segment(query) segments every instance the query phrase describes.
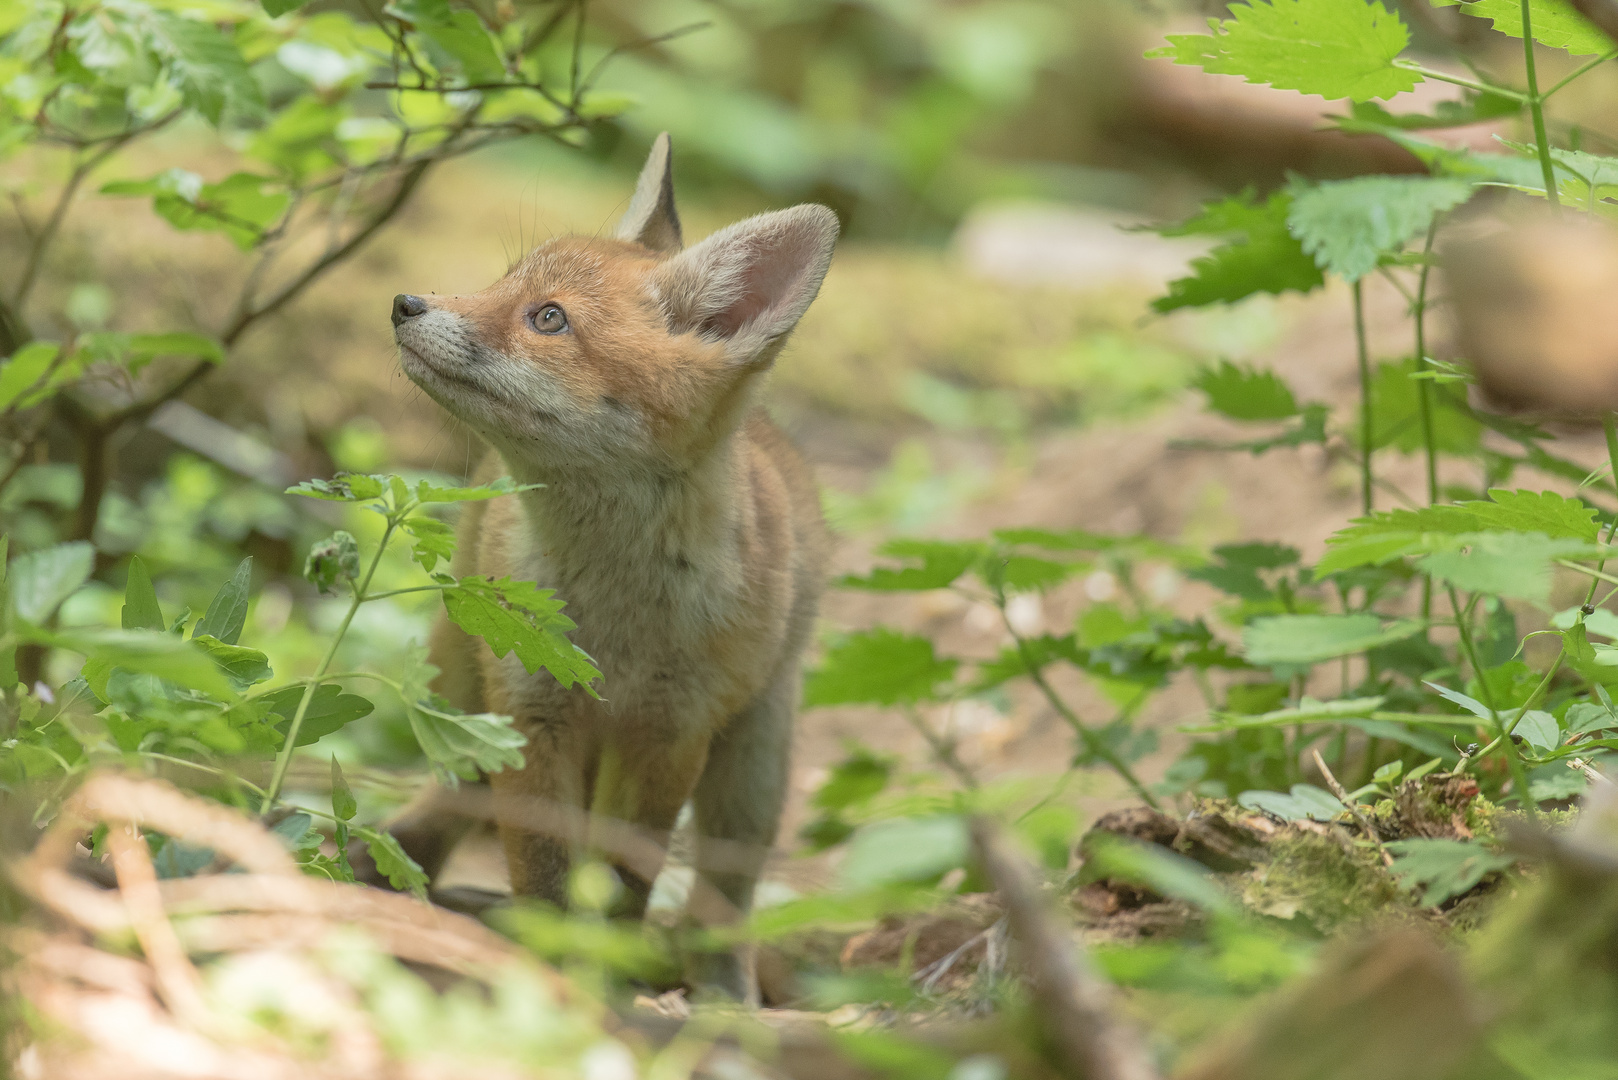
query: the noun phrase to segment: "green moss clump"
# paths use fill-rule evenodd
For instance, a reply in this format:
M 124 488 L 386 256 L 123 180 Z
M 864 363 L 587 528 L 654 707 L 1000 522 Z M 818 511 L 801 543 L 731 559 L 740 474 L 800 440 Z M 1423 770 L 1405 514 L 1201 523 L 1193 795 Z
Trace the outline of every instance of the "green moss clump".
M 1243 901 L 1252 911 L 1280 919 L 1306 918 L 1315 929 L 1324 933 L 1386 913 L 1390 906 L 1408 906 L 1390 877 L 1386 874 L 1373 853 L 1347 849 L 1332 837 L 1294 827 L 1277 836 L 1268 844 L 1272 861 L 1256 869 L 1243 892 Z

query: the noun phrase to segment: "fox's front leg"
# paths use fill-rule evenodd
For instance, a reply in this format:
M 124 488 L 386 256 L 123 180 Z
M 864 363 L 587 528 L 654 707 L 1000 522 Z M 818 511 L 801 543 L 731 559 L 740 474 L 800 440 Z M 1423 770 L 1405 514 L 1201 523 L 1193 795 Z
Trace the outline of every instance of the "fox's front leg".
M 584 843 L 589 791 L 587 775 L 593 763 L 590 749 L 571 725 L 529 725 L 529 742 L 524 751 L 525 765 L 519 770 L 507 769 L 490 775 L 497 826 L 506 855 L 514 895 L 540 899 L 563 908 L 567 906 L 571 852 Z

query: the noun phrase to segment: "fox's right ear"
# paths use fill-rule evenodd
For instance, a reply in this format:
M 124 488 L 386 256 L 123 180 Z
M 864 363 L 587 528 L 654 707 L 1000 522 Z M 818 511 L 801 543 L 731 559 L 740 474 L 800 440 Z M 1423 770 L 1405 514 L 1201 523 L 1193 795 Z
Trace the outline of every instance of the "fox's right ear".
M 617 238 L 638 243 L 654 251 L 670 255 L 682 249 L 682 232 L 675 207 L 671 166 L 671 147 L 668 132 L 663 132 L 655 139 L 627 210 L 616 231 Z

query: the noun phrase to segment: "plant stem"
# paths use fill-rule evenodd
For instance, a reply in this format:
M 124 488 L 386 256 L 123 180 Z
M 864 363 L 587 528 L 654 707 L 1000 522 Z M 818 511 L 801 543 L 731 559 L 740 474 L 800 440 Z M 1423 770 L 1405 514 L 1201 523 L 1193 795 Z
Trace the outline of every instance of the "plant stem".
M 1417 289 L 1411 308 L 1414 327 L 1415 371 L 1418 376 L 1429 371 L 1425 342 L 1425 317 L 1431 258 L 1439 217 L 1435 215 L 1428 229 L 1423 250 L 1423 262 L 1418 275 Z M 1437 450 L 1434 424 L 1431 379 L 1418 378 L 1418 406 L 1425 457 L 1428 505 L 1436 505 L 1439 498 L 1437 471 Z M 1430 575 L 1423 575 L 1421 614 L 1424 619 L 1431 618 L 1432 580 Z
M 1370 515 L 1373 505 L 1373 480 L 1372 457 L 1373 421 L 1371 394 L 1371 378 L 1363 312 L 1363 298 L 1362 281 L 1356 280 L 1352 286 L 1354 324 L 1361 395 L 1361 467 L 1362 509 L 1364 514 Z
M 269 784 L 265 790 L 260 814 L 267 814 L 274 806 L 281 790 L 296 746 L 296 740 L 316 690 L 323 682 L 350 625 L 360 606 L 369 599 L 366 592 L 394 531 L 409 509 L 408 505 L 389 516 L 384 533 L 362 581 L 352 585 L 353 599 L 324 656 L 315 675 L 308 683 L 287 732 L 283 746 L 278 754 Z
M 1522 35 L 1527 86 L 1527 99 L 1532 119 L 1536 146 L 1544 180 L 1547 199 L 1554 211 L 1559 211 L 1560 205 L 1543 110 L 1543 100 L 1538 90 L 1534 39 L 1532 33 L 1531 10 L 1531 0 L 1521 0 Z
M 1393 66 L 1419 74 L 1425 78 L 1448 83 L 1481 92 L 1527 102 L 1530 95 L 1516 90 L 1434 70 L 1415 62 L 1404 60 L 1395 60 Z
M 1469 617 L 1464 616 L 1453 585 L 1446 588 L 1454 611 L 1462 648 L 1478 679 L 1480 690 L 1498 736 L 1495 742 L 1502 744 L 1506 751 L 1508 766 L 1519 803 L 1530 820 L 1537 818 L 1538 810 L 1529 793 L 1527 775 L 1519 753 L 1500 717 L 1484 668 L 1480 664 L 1471 635 Z
M 960 760 L 955 743 L 951 738 L 937 734 L 915 706 L 911 705 L 906 709 L 905 714 L 912 727 L 923 737 L 936 760 L 952 772 L 969 790 L 979 787 L 979 781 L 973 772 Z

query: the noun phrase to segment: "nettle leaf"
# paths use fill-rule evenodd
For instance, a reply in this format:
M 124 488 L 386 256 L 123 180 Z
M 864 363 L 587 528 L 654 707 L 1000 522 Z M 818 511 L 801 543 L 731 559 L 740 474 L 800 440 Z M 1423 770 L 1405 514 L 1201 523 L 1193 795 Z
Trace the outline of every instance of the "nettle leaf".
M 1432 552 L 1417 561 L 1418 568 L 1449 585 L 1472 592 L 1526 600 L 1541 604 L 1548 602 L 1552 576 L 1551 562 L 1558 558 L 1588 554 L 1589 546 L 1577 540 L 1550 538 L 1538 533 L 1489 533 L 1464 534 L 1453 541 L 1465 549 Z
M 1420 415 L 1421 404 L 1414 359 L 1380 364 L 1373 378 L 1371 400 L 1373 425 L 1372 449 L 1392 446 L 1407 454 L 1423 450 L 1424 444 Z M 1484 426 L 1470 412 L 1457 408 L 1448 394 L 1430 394 L 1433 442 L 1438 452 L 1465 455 L 1478 453 Z M 1358 430 L 1350 434 L 1358 445 Z
M 509 477 L 501 477 L 486 484 L 467 487 L 438 487 L 425 480 L 418 482 L 415 498 L 422 503 L 447 503 L 486 500 L 506 495 L 544 488 L 544 484 L 519 484 Z
M 844 884 L 852 888 L 867 888 L 899 882 L 923 882 L 935 879 L 950 870 L 964 865 L 970 853 L 970 837 L 965 821 L 956 815 L 922 818 L 903 818 L 883 820 L 862 827 L 852 836 L 847 854 L 838 871 Z
M 1186 571 L 1187 578 L 1203 581 L 1229 594 L 1250 600 L 1262 601 L 1272 597 L 1273 591 L 1258 574 L 1259 569 L 1276 569 L 1297 563 L 1300 557 L 1298 550 L 1286 545 L 1260 542 L 1236 545 L 1220 545 L 1213 550 L 1216 562 Z
M 428 878 L 422 867 L 406 854 L 396 838 L 390 834 L 376 829 L 362 827 L 354 829 L 355 836 L 364 841 L 379 873 L 386 877 L 394 888 L 401 891 L 408 891 L 425 900 Z
M 561 612 L 565 604 L 554 597 L 554 590 L 541 589 L 533 582 L 518 581 L 508 576 L 493 582 L 485 576 L 468 576 L 442 592 L 447 615 L 467 633 L 483 638 L 498 657 L 514 651 L 526 670 L 532 674 L 544 668 L 565 688 L 580 685 L 593 696 L 598 696 L 590 684 L 601 676 L 590 657 L 564 636 L 576 625 Z
M 1386 625 L 1373 613 L 1342 615 L 1318 614 L 1273 616 L 1256 619 L 1245 627 L 1242 635 L 1247 660 L 1254 665 L 1311 664 L 1361 652 L 1410 637 L 1422 629 L 1423 623 L 1413 620 L 1398 620 Z
M 1234 302 L 1256 293 L 1307 292 L 1324 284 L 1321 270 L 1286 227 L 1292 196 L 1286 191 L 1277 192 L 1261 203 L 1251 191 L 1205 205 L 1200 213 L 1185 222 L 1155 230 L 1165 236 L 1214 236 L 1226 238 L 1226 242 L 1191 261 L 1192 276 L 1170 282 L 1167 294 L 1153 301 L 1151 307 L 1161 314 L 1181 308 Z
M 893 773 L 895 762 L 891 757 L 881 756 L 863 747 L 855 747 L 846 758 L 833 767 L 828 777 L 811 798 L 810 803 L 821 810 L 840 811 L 872 798 L 886 787 Z
M 1530 13 L 1534 40 L 1549 47 L 1563 49 L 1573 56 L 1600 55 L 1612 48 L 1612 40 L 1564 0 L 1530 0 Z M 1455 6 L 1475 17 L 1489 19 L 1496 31 L 1520 39 L 1523 35 L 1521 0 L 1432 0 L 1433 6 Z
M 452 558 L 455 550 L 455 531 L 453 526 L 431 517 L 415 516 L 406 520 L 402 526 L 417 540 L 412 550 L 412 558 L 430 574 L 441 559 L 447 562 Z
M 514 728 L 513 717 L 491 713 L 463 714 L 434 695 L 421 700 L 407 702 L 407 713 L 413 733 L 440 781 L 451 784 L 457 779 L 476 780 L 480 772 L 499 772 L 506 768 L 521 769 L 525 763 L 522 748 L 527 742 L 527 737 Z
M 1239 75 L 1251 82 L 1323 96 L 1328 99 L 1349 98 L 1356 101 L 1390 97 L 1411 90 L 1423 77 L 1394 63 L 1410 39 L 1403 22 L 1379 3 L 1359 0 L 1258 0 L 1250 4 L 1232 4 L 1232 19 L 1212 22 L 1213 35 L 1169 35 L 1169 46 L 1148 51 L 1145 56 L 1200 67 L 1208 73 Z
M 20 555 L 10 564 L 7 581 L 15 612 L 24 621 L 36 625 L 43 624 L 67 598 L 88 580 L 94 568 L 95 550 L 89 542 L 75 541 Z
M 1469 180 L 1446 177 L 1414 176 L 1369 176 L 1314 184 L 1297 179 L 1289 186 L 1294 199 L 1287 220 L 1289 230 L 1323 269 L 1354 282 L 1376 269 L 1383 257 L 1401 250 L 1407 241 L 1427 231 L 1435 215 L 1468 201 L 1476 186 Z M 1355 6 L 1353 0 L 1333 0 L 1345 6 Z
M 340 472 L 330 480 L 316 478 L 305 480 L 287 489 L 285 494 L 302 496 L 329 501 L 362 502 L 380 498 L 388 487 L 388 482 L 391 478 L 386 476 Z
M 1012 592 L 1033 592 L 1046 590 L 1070 578 L 1076 573 L 1088 568 L 1088 563 L 1059 562 L 1021 554 L 1003 555 L 985 568 L 985 573 Z
M 953 678 L 959 662 L 936 657 L 931 639 L 904 634 L 887 628 L 851 633 L 828 649 L 821 665 L 805 679 L 804 702 L 807 707 L 847 704 L 910 704 L 934 698 L 939 685 Z
M 1582 502 L 1550 492 L 1490 490 L 1490 501 L 1475 500 L 1411 510 L 1382 511 L 1356 520 L 1327 539 L 1328 551 L 1315 568 L 1317 577 L 1359 566 L 1380 564 L 1402 556 L 1458 547 L 1455 537 L 1490 529 L 1503 529 L 1557 539 L 1578 540 L 1593 544 L 1599 533 L 1594 510 Z
M 144 629 L 161 631 L 167 629 L 148 571 L 143 561 L 137 556 L 132 556 L 128 572 L 124 603 L 121 613 L 121 627 L 126 630 Z
M 328 683 L 316 687 L 298 733 L 297 746 L 309 745 L 349 724 L 370 714 L 374 708 L 373 703 L 364 697 L 342 691 L 339 686 Z M 305 686 L 295 685 L 277 690 L 253 700 L 265 702 L 270 715 L 278 718 L 274 725 L 284 740 L 305 692 Z
M 245 623 L 250 597 L 252 558 L 248 556 L 239 563 L 230 580 L 223 585 L 213 598 L 206 612 L 193 629 L 193 637 L 210 636 L 227 645 L 237 644 Z
M 1061 660 L 1085 668 L 1089 661 L 1088 653 L 1079 647 L 1075 635 L 1054 636 L 1046 634 L 1038 637 L 1024 639 L 1022 648 L 1007 645 L 995 659 L 978 665 L 970 692 L 980 693 L 1018 677 L 1042 670 L 1050 664 Z
M 888 542 L 878 549 L 878 554 L 921 564 L 897 569 L 877 568 L 864 577 L 851 575 L 839 579 L 838 584 L 843 587 L 880 591 L 921 591 L 948 587 L 976 565 L 988 552 L 987 546 L 979 542 L 955 542 L 900 539 Z
M 1397 857 L 1389 869 L 1391 874 L 1409 888 L 1426 885 L 1419 902 L 1424 906 L 1433 907 L 1470 891 L 1490 873 L 1506 869 L 1515 863 L 1511 857 L 1494 854 L 1477 842 L 1443 839 L 1409 839 L 1390 842 L 1384 846 Z
M 1349 809 L 1331 793 L 1312 785 L 1299 783 L 1292 786 L 1289 793 L 1261 790 L 1250 790 L 1240 794 L 1236 801 L 1244 807 L 1264 811 L 1288 821 L 1305 819 L 1328 822 Z
M 1192 382 L 1192 386 L 1207 395 L 1209 409 L 1232 419 L 1247 421 L 1276 420 L 1289 418 L 1299 413 L 1299 407 L 1291 389 L 1275 373 L 1240 367 L 1228 361 L 1222 361 L 1215 367 L 1204 368 Z

